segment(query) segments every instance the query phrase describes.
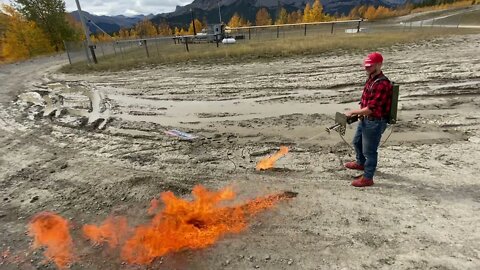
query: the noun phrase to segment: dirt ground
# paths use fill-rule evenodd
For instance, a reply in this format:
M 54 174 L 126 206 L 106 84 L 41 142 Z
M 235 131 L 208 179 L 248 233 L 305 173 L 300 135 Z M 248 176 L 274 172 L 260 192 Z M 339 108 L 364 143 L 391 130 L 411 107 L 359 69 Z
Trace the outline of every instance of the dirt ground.
M 342 168 L 342 163 L 353 159 L 353 152 L 336 133 L 328 134 L 324 128 L 332 124 L 335 112 L 356 107 L 365 77 L 360 63 L 367 52 L 349 53 L 337 51 L 321 55 L 235 64 L 204 65 L 197 63 L 145 68 L 140 70 L 82 75 L 61 74 L 55 71 L 68 61 L 63 55 L 0 67 L 0 202 L 1 269 L 56 269 L 52 263 L 44 264 L 42 252 L 30 250 L 31 238 L 26 235 L 28 220 L 38 212 L 51 210 L 70 220 L 79 258 L 70 269 L 431 269 L 480 269 L 480 164 L 480 57 L 480 34 L 450 37 L 381 49 L 385 58 L 384 73 L 400 85 L 399 123 L 394 126 L 392 135 L 382 147 L 374 187 L 355 189 L 349 184 L 356 173 Z M 80 236 L 80 226 L 89 223 L 98 224 L 112 213 L 128 216 L 130 221 L 140 224 L 147 220 L 146 208 L 151 199 L 168 190 L 189 199 L 192 186 L 202 184 L 213 190 L 233 185 L 239 201 L 286 190 L 299 193 L 296 198 L 256 217 L 244 233 L 228 235 L 207 249 L 171 254 L 155 261 L 149 267 L 123 264 L 118 255 L 100 247 L 90 247 Z M 256 162 L 277 150 L 282 145 L 290 146 L 290 152 L 278 162 L 274 170 L 259 172 L 254 170 Z M 177 129 L 199 136 L 192 141 L 180 140 L 163 132 L 170 129 Z M 350 141 L 356 125 L 347 128 L 346 140 Z M 384 141 L 393 129 L 389 127 L 384 135 Z

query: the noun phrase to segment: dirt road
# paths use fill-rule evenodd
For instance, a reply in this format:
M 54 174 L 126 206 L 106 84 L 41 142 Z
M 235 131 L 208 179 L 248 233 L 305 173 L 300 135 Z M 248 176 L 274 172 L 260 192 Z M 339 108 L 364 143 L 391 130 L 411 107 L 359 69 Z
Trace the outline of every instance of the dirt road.
M 147 68 L 141 70 L 83 75 L 67 75 L 53 72 L 66 59 L 53 59 L 0 68 L 1 81 L 0 128 L 0 225 L 1 251 L 8 251 L 0 260 L 0 269 L 56 269 L 53 264 L 42 265 L 42 252 L 29 250 L 30 239 L 25 233 L 28 220 L 39 211 L 53 211 L 68 219 L 77 245 L 78 259 L 70 269 L 441 269 L 478 269 L 480 265 L 480 192 L 479 166 L 480 152 L 480 61 L 478 57 L 480 34 L 445 38 L 382 49 L 385 58 L 384 73 L 401 86 L 399 121 L 387 143 L 381 148 L 379 168 L 373 188 L 357 189 L 350 186 L 352 172 L 344 170 L 340 164 L 353 158 L 353 151 L 335 134 L 328 134 L 323 130 L 332 123 L 334 112 L 357 106 L 365 76 L 360 64 L 366 52 L 353 53 L 335 52 L 313 57 L 300 57 L 262 62 L 202 66 L 201 63 Z M 98 247 L 92 248 L 80 235 L 80 226 L 87 223 L 98 224 L 110 214 L 125 215 L 137 225 L 146 221 L 148 203 L 161 192 L 169 190 L 188 198 L 192 187 L 200 183 L 213 190 L 230 185 L 238 192 L 240 200 L 287 190 L 298 192 L 297 198 L 257 217 L 246 232 L 227 236 L 210 248 L 168 255 L 149 266 L 135 266 L 123 264 L 117 253 Z M 253 169 L 259 159 L 275 151 L 282 145 L 290 146 L 290 152 L 271 171 L 257 172 Z M 199 136 L 194 141 L 183 141 L 165 134 L 168 129 L 178 129 Z M 347 130 L 347 141 L 351 140 L 355 124 Z

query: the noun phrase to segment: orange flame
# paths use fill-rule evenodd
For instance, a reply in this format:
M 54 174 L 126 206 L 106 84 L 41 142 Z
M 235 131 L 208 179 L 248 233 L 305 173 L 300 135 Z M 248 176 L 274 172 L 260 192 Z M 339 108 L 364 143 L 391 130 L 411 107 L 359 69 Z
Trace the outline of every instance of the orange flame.
M 274 206 L 278 201 L 292 197 L 292 193 L 282 193 L 256 199 L 242 205 L 230 207 L 220 205 L 225 201 L 235 199 L 235 194 L 229 187 L 216 192 L 207 191 L 203 186 L 195 186 L 192 192 L 194 200 L 189 201 L 178 198 L 171 192 L 165 192 L 161 194 L 161 199 L 165 205 L 163 210 L 156 214 L 150 223 L 136 228 L 133 234 L 124 244 L 121 251 L 122 259 L 130 263 L 141 264 L 149 264 L 155 259 L 168 253 L 188 249 L 197 249 L 204 248 L 213 244 L 223 235 L 227 233 L 238 233 L 246 228 L 248 218 Z M 111 238 L 104 237 L 100 240 L 108 242 L 112 247 Z M 98 244 L 98 238 L 94 239 L 88 237 Z M 108 226 L 101 225 L 105 228 Z
M 84 225 L 82 229 L 84 236 L 89 239 L 96 244 L 99 244 L 103 242 L 107 242 L 111 248 L 115 248 L 125 239 L 127 234 L 129 230 L 127 220 L 125 217 L 108 217 L 101 226 L 88 225 Z
M 151 215 L 155 214 L 155 213 L 157 210 L 159 205 L 159 201 L 155 198 L 151 200 L 149 209 L 147 211 L 148 214 Z
M 279 151 L 273 155 L 269 157 L 263 159 L 259 161 L 257 165 L 256 164 L 256 169 L 257 171 L 262 170 L 266 170 L 274 167 L 276 161 L 288 153 L 289 149 L 285 146 L 281 146 Z
M 69 225 L 67 220 L 51 212 L 42 212 L 33 217 L 29 224 L 29 233 L 34 239 L 33 248 L 46 247 L 45 255 L 48 259 L 53 261 L 61 269 L 66 268 L 74 260 L 73 251 L 73 242 L 69 232 Z

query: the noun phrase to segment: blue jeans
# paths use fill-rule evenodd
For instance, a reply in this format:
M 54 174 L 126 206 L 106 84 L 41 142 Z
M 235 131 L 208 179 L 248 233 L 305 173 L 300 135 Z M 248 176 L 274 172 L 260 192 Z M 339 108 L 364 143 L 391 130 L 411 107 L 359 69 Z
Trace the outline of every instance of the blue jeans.
M 387 126 L 387 123 L 385 119 L 380 120 L 369 120 L 365 118 L 359 121 L 355 135 L 353 139 L 353 143 L 356 153 L 356 160 L 357 164 L 364 166 L 364 177 L 372 180 L 377 166 L 378 156 L 378 148 L 380 143 L 381 137 Z

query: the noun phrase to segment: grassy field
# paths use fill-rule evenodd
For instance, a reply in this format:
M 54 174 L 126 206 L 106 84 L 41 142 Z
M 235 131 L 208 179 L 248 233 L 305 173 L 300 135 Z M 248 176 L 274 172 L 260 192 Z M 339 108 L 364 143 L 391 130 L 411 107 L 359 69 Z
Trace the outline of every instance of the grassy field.
M 185 46 L 181 44 L 164 46 L 160 49 L 151 46 L 149 59 L 146 55 L 145 48 L 137 47 L 124 52 L 121 57 L 117 55 L 112 55 L 99 58 L 98 65 L 88 65 L 84 62 L 63 66 L 62 71 L 66 73 L 83 73 L 99 71 L 118 71 L 138 68 L 143 66 L 169 64 L 184 63 L 200 61 L 205 62 L 239 62 L 280 57 L 293 57 L 297 55 L 310 55 L 326 53 L 343 53 L 347 51 L 354 51 L 373 50 L 398 44 L 430 39 L 441 36 L 460 34 L 478 33 L 480 30 L 456 29 L 428 29 L 408 32 L 378 33 L 365 33 L 350 35 L 340 35 L 297 38 L 286 38 L 282 39 L 241 42 L 231 45 L 222 45 L 218 48 L 213 43 L 195 44 L 189 44 L 190 52 L 186 52 Z

